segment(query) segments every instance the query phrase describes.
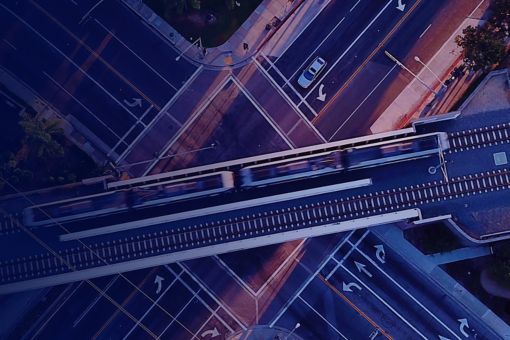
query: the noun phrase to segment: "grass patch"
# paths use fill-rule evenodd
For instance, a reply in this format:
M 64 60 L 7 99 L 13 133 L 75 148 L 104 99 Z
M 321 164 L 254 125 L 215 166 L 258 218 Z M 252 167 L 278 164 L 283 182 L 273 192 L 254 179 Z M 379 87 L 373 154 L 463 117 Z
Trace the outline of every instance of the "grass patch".
M 246 20 L 263 0 L 156 0 L 144 0 L 144 3 L 154 11 L 159 16 L 167 22 L 183 36 L 188 39 L 194 41 L 200 37 L 204 47 L 215 47 L 220 45 L 227 41 L 232 35 Z

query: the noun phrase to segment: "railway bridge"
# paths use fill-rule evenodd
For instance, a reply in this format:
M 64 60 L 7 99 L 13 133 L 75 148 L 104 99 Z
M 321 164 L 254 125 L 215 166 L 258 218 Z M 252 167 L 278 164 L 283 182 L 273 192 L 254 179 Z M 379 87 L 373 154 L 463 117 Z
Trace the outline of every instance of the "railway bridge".
M 418 224 L 444 219 L 461 226 L 469 224 L 478 210 L 499 207 L 510 201 L 510 170 L 507 159 L 510 149 L 510 125 L 503 115 L 490 114 L 482 121 L 475 117 L 458 117 L 457 112 L 415 122 L 411 128 L 392 132 L 173 172 L 106 184 L 104 193 L 71 201 L 72 211 L 92 202 L 93 207 L 77 217 L 50 215 L 54 206 L 33 207 L 32 219 L 0 237 L 0 294 L 53 285 L 206 256 L 400 221 L 409 221 Z M 212 191 L 207 186 L 205 196 L 194 190 L 185 191 L 185 199 L 178 200 L 160 194 L 141 203 L 118 206 L 119 193 L 135 188 L 144 193 L 156 187 L 158 191 L 181 184 L 218 173 L 231 173 L 230 187 Z M 304 164 L 313 164 L 313 170 L 294 170 L 276 175 L 284 177 L 282 181 L 246 184 L 241 169 L 280 166 L 289 169 L 289 164 Z M 323 156 L 332 161 L 331 153 L 341 153 L 341 159 L 355 155 L 359 163 L 353 167 L 353 157 L 348 163 L 323 165 Z M 471 240 L 491 239 L 491 233 L 465 231 L 459 228 Z M 437 144 L 414 148 L 415 142 L 432 135 L 437 137 Z M 55 202 L 58 208 L 69 206 L 70 202 Z M 423 153 L 425 147 L 431 147 L 435 151 Z M 503 238 L 506 231 L 494 233 Z M 446 137 L 447 143 L 440 142 L 440 136 Z M 331 169 L 316 174 L 317 169 Z M 373 150 L 379 150 L 375 157 Z

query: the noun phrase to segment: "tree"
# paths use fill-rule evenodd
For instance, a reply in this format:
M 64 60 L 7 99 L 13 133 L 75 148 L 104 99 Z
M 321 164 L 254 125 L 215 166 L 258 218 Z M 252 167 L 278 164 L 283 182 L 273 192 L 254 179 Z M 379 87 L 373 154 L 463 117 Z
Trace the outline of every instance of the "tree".
M 463 30 L 463 34 L 456 37 L 456 43 L 463 48 L 465 66 L 470 69 L 475 71 L 480 70 L 484 70 L 502 61 L 505 55 L 505 45 L 503 36 L 500 33 L 492 31 L 487 27 L 478 27 L 468 26 Z
M 510 0 L 493 0 L 491 4 L 491 8 L 492 14 L 491 18 L 489 20 L 489 26 L 494 32 L 498 32 L 505 36 L 509 35 L 510 6 Z
M 63 135 L 63 131 L 58 121 L 56 120 L 39 119 L 30 115 L 26 114 L 19 123 L 22 127 L 26 135 L 24 141 L 30 150 L 30 153 L 41 159 L 51 159 L 56 157 L 60 157 L 64 155 L 64 148 L 55 138 Z

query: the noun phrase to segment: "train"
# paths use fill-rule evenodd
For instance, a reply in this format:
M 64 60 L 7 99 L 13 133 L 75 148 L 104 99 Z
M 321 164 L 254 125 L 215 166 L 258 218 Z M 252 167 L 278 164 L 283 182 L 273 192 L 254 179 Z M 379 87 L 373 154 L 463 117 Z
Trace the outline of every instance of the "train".
M 417 137 L 407 137 L 392 141 L 388 141 L 336 150 L 267 163 L 245 166 L 233 171 L 223 171 L 179 179 L 160 182 L 74 199 L 32 206 L 25 209 L 23 215 L 25 226 L 40 226 L 96 217 L 112 213 L 125 211 L 214 195 L 235 190 L 245 190 L 308 178 L 315 177 L 363 168 L 378 166 L 431 156 L 449 148 L 447 133 L 431 133 Z
M 248 187 L 259 186 L 300 179 L 310 177 L 316 177 L 322 175 L 341 171 L 343 168 L 340 151 L 334 151 L 311 156 L 305 156 L 288 160 L 284 160 L 245 167 L 240 169 L 241 182 L 240 186 L 244 188 Z
M 42 226 L 102 216 L 115 212 L 117 213 L 134 209 L 165 204 L 203 196 L 210 196 L 234 189 L 234 174 L 229 171 L 222 171 L 216 173 L 157 183 L 133 188 L 114 191 L 67 200 L 37 205 L 26 208 L 23 212 L 23 221 L 26 226 Z

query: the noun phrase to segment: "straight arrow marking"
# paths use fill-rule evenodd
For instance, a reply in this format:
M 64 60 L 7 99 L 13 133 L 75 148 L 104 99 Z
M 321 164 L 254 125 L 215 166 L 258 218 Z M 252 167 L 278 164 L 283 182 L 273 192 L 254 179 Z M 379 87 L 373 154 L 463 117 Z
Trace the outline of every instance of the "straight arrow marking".
M 362 272 L 366 274 L 370 278 L 374 276 L 365 268 L 366 266 L 366 265 L 356 261 L 354 261 L 357 268 L 360 273 Z

